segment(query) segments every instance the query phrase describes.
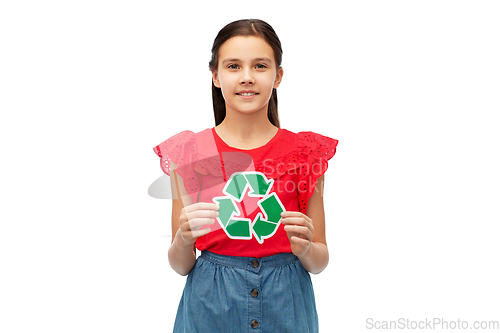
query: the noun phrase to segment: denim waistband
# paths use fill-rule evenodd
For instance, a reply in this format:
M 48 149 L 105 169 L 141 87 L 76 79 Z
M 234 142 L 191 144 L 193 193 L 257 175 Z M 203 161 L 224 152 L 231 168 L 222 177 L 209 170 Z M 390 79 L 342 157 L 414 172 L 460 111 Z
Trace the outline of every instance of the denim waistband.
M 202 252 L 200 257 L 203 259 L 211 262 L 217 264 L 245 269 L 251 267 L 255 260 L 259 263 L 259 266 L 268 267 L 275 267 L 287 265 L 300 259 L 292 253 L 281 253 L 271 256 L 259 258 L 245 257 L 230 256 L 217 254 L 206 250 Z

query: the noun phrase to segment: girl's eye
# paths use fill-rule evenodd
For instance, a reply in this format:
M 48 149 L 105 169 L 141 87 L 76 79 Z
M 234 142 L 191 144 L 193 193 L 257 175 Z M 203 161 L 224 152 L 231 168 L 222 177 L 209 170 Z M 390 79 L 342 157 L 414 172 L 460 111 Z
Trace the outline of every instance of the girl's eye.
M 230 64 L 229 66 L 228 64 L 228 69 L 239 69 L 239 65 L 237 64 Z M 254 67 L 258 69 L 264 69 L 268 67 L 264 64 L 258 64 Z

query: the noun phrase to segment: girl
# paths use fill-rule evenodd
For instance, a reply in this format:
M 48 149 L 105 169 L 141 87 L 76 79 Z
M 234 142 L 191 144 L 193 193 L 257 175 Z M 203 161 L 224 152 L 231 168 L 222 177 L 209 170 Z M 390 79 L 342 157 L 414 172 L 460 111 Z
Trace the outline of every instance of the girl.
M 277 105 L 277 89 L 283 77 L 281 44 L 273 28 L 261 20 L 252 19 L 232 22 L 223 28 L 215 38 L 209 67 L 212 73 L 212 95 L 216 126 L 197 133 L 183 131 L 153 148 L 160 158 L 162 170 L 171 177 L 173 198 L 172 215 L 172 241 L 168 255 L 171 267 L 180 274 L 188 276 L 175 321 L 174 332 L 275 332 L 318 332 L 318 321 L 313 290 L 309 273 L 317 274 L 325 268 L 328 262 L 328 252 L 325 235 L 325 221 L 322 192 L 327 162 L 335 153 L 338 141 L 312 132 L 293 132 L 280 128 Z M 203 252 L 196 258 L 196 248 Z

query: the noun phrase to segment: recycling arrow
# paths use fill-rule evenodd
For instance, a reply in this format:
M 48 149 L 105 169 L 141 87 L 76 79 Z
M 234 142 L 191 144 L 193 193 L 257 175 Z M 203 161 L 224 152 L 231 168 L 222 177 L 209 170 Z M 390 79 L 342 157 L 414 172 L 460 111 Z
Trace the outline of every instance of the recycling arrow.
M 241 201 L 245 192 L 248 186 L 252 191 L 248 193 L 249 196 L 256 197 L 261 197 L 267 194 L 271 187 L 274 181 L 273 179 L 267 180 L 266 176 L 259 172 L 244 172 L 240 173 L 234 173 L 230 178 L 223 191 L 223 193 L 232 197 L 239 202 Z
M 238 218 L 234 219 L 233 217 L 240 214 L 239 210 L 231 198 L 223 197 L 217 198 L 213 200 L 219 204 L 219 217 L 217 218 L 223 229 L 235 239 L 250 239 L 251 237 L 250 225 L 251 221 L 250 219 L 242 218 Z
M 219 204 L 219 215 L 217 219 L 222 228 L 230 239 L 235 239 L 250 240 L 253 234 L 257 241 L 262 244 L 264 240 L 273 236 L 276 232 L 280 224 L 281 218 L 281 213 L 286 210 L 275 192 L 269 193 L 275 180 L 272 179 L 268 180 L 262 172 L 250 171 L 248 172 L 234 173 L 230 178 L 222 191 L 226 196 L 212 198 L 214 202 Z M 257 203 L 261 210 L 253 220 L 239 216 L 240 212 L 235 202 L 241 202 L 247 189 L 249 188 L 248 196 L 255 197 L 263 197 Z

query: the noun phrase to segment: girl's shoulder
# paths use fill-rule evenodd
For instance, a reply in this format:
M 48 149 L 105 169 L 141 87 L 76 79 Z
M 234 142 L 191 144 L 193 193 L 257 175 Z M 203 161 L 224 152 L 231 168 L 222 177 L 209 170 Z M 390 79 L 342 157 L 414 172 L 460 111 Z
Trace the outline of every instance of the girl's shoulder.
M 334 155 L 339 141 L 330 137 L 311 131 L 301 131 L 296 133 L 286 129 L 282 129 L 281 142 L 296 149 L 300 154 L 309 156 L 314 155 L 319 157 L 324 156 L 330 158 Z
M 267 176 L 276 179 L 288 173 L 293 175 L 297 175 L 297 188 L 299 203 L 299 208 L 301 212 L 306 213 L 308 201 L 317 186 L 317 180 L 328 170 L 328 161 L 335 155 L 338 142 L 338 140 L 312 131 L 302 131 L 295 133 L 289 130 L 283 129 L 277 149 L 280 157 L 265 160 L 264 164 L 256 166 L 258 170 L 263 172 Z
M 206 129 L 198 132 L 194 132 L 190 130 L 184 130 L 173 135 L 156 146 L 154 148 L 155 152 L 157 152 L 157 147 L 163 147 L 174 145 L 182 145 L 190 142 L 195 143 L 195 140 L 200 139 L 200 137 L 206 136 L 210 133 L 210 129 Z
M 181 151 L 187 151 L 191 150 L 193 152 L 198 150 L 198 146 L 202 146 L 211 136 L 211 129 L 206 129 L 198 132 L 194 132 L 190 130 L 185 130 L 173 135 L 159 144 L 153 147 L 154 152 L 161 158 L 164 154 L 168 154 L 174 156 L 182 157 L 180 154 Z
M 159 144 L 153 147 L 153 150 L 158 157 L 160 157 L 162 170 L 168 175 L 170 175 L 170 161 L 181 167 L 192 163 L 195 156 L 198 156 L 199 152 L 209 153 L 213 149 L 213 145 L 207 144 L 211 142 L 210 137 L 211 133 L 209 128 L 198 132 L 194 132 L 190 130 L 185 130 L 173 135 Z
M 326 169 L 327 162 L 335 155 L 338 142 L 338 140 L 329 137 L 312 131 L 302 131 L 296 133 L 286 129 L 281 129 L 281 133 L 279 138 L 269 149 L 265 157 L 256 167 L 260 171 L 262 170 L 268 176 L 274 178 L 280 177 L 288 171 L 297 169 L 299 166 L 305 170 L 320 166 L 322 169 Z

